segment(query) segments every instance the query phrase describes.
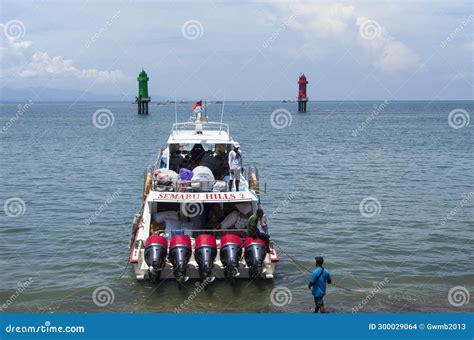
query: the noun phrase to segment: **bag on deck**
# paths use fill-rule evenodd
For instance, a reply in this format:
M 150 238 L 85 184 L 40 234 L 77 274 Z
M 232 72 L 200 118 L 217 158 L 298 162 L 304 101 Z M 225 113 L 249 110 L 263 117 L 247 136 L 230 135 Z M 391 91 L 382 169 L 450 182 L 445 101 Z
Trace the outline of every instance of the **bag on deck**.
M 185 168 L 181 168 L 179 172 L 179 179 L 182 181 L 190 181 L 193 177 L 193 171 L 190 170 Z
M 193 188 L 200 189 L 204 191 L 208 191 L 212 190 L 215 182 L 215 180 L 214 176 L 212 172 L 209 168 L 203 166 L 199 166 L 195 168 L 194 168 L 193 172 L 192 183 Z

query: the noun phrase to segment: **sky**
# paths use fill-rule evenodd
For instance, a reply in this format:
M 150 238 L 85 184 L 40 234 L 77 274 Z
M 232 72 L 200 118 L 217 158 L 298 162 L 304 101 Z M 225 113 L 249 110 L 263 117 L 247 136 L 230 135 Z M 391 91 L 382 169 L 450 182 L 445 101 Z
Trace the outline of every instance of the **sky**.
M 236 1 L 91 1 L 1 0 L 0 17 L 1 87 L 17 89 L 35 87 L 85 91 L 101 94 L 119 94 L 126 100 L 133 100 L 137 90 L 137 76 L 142 67 L 150 77 L 149 87 L 152 98 L 201 98 L 209 100 L 279 100 L 296 98 L 298 75 L 303 72 L 308 78 L 308 97 L 312 100 L 423 100 L 473 99 L 474 69 L 474 4 L 470 1 Z

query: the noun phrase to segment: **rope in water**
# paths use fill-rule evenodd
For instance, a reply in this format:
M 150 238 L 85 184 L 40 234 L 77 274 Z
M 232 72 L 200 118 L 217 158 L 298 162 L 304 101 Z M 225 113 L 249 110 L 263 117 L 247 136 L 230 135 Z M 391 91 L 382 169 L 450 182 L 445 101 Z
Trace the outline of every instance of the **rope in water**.
M 299 263 L 290 255 L 279 246 L 274 243 L 273 244 L 273 245 L 293 262 L 301 272 L 305 271 L 309 273 L 312 273 L 312 271 L 307 268 L 303 265 Z M 333 283 L 331 284 L 335 286 L 335 287 L 340 288 L 347 291 L 354 292 L 356 292 L 355 291 L 349 288 Z
M 122 278 L 122 277 L 126 271 L 130 262 L 129 259 L 129 257 L 127 257 L 127 261 L 125 266 L 122 272 L 119 277 L 119 279 Z

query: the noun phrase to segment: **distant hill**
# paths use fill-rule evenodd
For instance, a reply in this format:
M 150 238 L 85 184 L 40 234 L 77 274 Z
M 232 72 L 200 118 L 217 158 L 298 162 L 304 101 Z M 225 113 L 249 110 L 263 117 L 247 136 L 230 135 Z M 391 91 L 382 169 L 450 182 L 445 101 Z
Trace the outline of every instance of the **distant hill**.
M 86 92 L 78 90 L 68 90 L 40 87 L 30 87 L 21 89 L 4 88 L 0 88 L 0 102 L 25 102 L 31 100 L 39 102 L 41 101 L 45 102 L 76 101 L 83 101 L 87 102 L 98 101 L 96 102 L 118 101 L 133 102 L 135 98 L 132 94 L 129 98 L 118 94 L 101 94 Z M 168 99 L 166 98 L 152 95 L 152 101 L 162 101 Z

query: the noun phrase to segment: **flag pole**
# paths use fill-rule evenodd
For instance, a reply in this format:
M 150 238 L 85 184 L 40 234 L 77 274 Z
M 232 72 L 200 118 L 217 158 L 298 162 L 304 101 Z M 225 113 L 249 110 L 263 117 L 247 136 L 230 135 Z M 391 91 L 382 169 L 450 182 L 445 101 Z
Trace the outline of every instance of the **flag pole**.
M 175 97 L 175 119 L 176 123 L 177 124 L 178 123 L 177 108 L 177 104 L 176 95 Z M 176 130 L 177 128 L 177 126 L 178 125 L 176 125 Z
M 224 98 L 222 105 L 221 118 L 220 125 L 219 134 L 221 134 L 221 132 L 223 121 L 224 112 L 225 102 L 225 95 Z

